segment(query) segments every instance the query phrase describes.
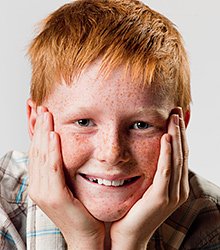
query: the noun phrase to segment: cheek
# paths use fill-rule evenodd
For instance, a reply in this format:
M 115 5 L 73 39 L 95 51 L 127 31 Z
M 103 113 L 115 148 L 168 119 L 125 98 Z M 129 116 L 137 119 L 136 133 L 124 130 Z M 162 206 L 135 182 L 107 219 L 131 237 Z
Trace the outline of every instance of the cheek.
M 133 144 L 133 150 L 132 150 L 136 160 L 137 164 L 145 176 L 145 179 L 151 182 L 152 182 L 155 173 L 157 168 L 157 163 L 159 158 L 160 148 L 160 144 L 161 136 L 157 136 L 159 137 L 150 138 L 146 140 Z
M 90 157 L 93 150 L 93 147 L 89 139 L 82 135 L 79 135 L 71 132 L 66 129 L 56 131 L 59 133 L 61 141 L 61 147 L 64 165 L 65 168 L 68 172 L 70 176 L 73 176 L 78 168 L 85 163 L 88 158 Z

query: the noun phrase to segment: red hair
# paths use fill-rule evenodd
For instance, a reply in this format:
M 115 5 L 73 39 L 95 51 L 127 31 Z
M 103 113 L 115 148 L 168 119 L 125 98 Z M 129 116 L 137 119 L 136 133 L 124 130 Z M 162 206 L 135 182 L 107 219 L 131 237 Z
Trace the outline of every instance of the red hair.
M 29 48 L 28 54 L 30 57 L 33 70 L 32 74 L 31 97 L 38 106 L 53 92 L 56 82 L 61 82 L 62 77 L 68 85 L 70 84 L 74 76 L 79 75 L 86 66 L 99 57 L 103 57 L 102 69 L 107 72 L 124 62 L 131 75 L 133 83 L 144 83 L 144 85 L 149 85 L 154 82 L 161 87 L 160 91 L 170 99 L 171 94 L 176 104 L 186 110 L 191 102 L 190 83 L 190 74 L 188 61 L 181 36 L 173 24 L 164 16 L 152 10 L 147 6 L 140 2 L 135 0 L 79 0 L 74 2 L 64 5 L 40 23 L 40 27 L 37 35 L 33 40 Z

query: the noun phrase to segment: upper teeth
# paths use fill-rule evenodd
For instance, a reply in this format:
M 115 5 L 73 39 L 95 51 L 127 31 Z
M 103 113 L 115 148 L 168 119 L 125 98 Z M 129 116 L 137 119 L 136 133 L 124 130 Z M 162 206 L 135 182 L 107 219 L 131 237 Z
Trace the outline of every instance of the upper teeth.
M 104 179 L 98 178 L 96 179 L 88 178 L 91 182 L 95 182 L 101 185 L 110 186 L 119 186 L 123 185 L 125 181 L 123 180 L 116 180 L 112 181 Z

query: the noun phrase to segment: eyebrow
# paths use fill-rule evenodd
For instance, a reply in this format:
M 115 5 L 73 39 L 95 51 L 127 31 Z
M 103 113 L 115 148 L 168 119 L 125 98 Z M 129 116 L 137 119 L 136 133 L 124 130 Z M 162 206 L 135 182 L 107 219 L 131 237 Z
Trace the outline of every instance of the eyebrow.
M 141 107 L 139 108 L 135 111 L 135 115 L 139 116 L 144 115 L 151 116 L 162 119 L 166 119 L 169 117 L 169 113 L 167 117 L 167 113 L 166 110 L 165 110 L 161 108 L 156 107 L 146 108 Z
M 148 108 L 144 107 L 140 107 L 138 108 L 133 110 L 130 114 L 128 112 L 128 116 L 135 117 L 142 116 L 146 116 L 151 117 L 154 119 L 158 119 L 167 120 L 169 116 L 169 113 L 167 114 L 166 110 L 162 109 L 163 108 L 153 107 Z M 102 113 L 102 109 L 98 109 L 94 110 L 93 108 L 89 107 L 79 107 L 75 109 L 73 107 L 70 111 L 62 113 L 66 116 L 67 114 L 70 118 L 75 111 L 77 114 L 82 113 L 92 114 L 97 112 L 100 114 Z
M 91 116 L 96 112 L 97 112 L 101 113 L 101 109 L 99 110 L 95 110 L 94 108 L 90 107 L 85 107 L 79 106 L 81 107 L 73 107 L 69 109 L 63 111 L 62 114 L 63 117 L 67 117 L 72 118 L 81 114 L 83 115 L 86 114 L 90 114 Z

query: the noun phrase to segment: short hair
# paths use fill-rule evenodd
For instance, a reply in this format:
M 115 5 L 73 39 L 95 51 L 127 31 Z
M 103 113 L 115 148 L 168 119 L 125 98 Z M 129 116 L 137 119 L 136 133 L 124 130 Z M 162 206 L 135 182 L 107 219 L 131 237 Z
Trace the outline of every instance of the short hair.
M 79 0 L 74 2 L 66 4 L 57 10 L 40 23 L 40 27 L 36 36 L 31 43 L 28 52 L 32 66 L 32 70 L 31 97 L 35 102 L 38 107 L 53 91 L 55 87 L 55 82 L 62 82 L 62 78 L 67 84 L 71 84 L 73 77 L 78 76 L 87 65 L 99 57 L 102 58 L 102 69 L 109 73 L 114 68 L 124 63 L 129 70 L 131 77 L 133 83 L 144 83 L 144 86 L 150 86 L 152 82 L 156 83 L 169 99 L 171 94 L 177 106 L 181 106 L 185 112 L 191 102 L 190 79 L 190 73 L 187 55 L 183 45 L 183 39 L 174 24 L 168 19 L 137 0 Z

